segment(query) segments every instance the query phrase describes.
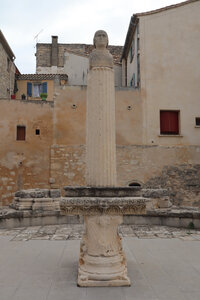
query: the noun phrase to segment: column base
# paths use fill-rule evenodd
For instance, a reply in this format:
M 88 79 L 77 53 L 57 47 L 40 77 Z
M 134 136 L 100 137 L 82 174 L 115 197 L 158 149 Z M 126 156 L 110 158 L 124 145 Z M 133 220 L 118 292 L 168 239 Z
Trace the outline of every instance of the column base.
M 84 257 L 80 255 L 78 275 L 78 286 L 88 287 L 91 286 L 131 286 L 130 280 L 127 275 L 127 270 L 124 253 L 122 252 L 116 256 L 108 257 L 99 257 L 91 256 L 86 254 Z
M 113 287 L 111 286 L 115 287 L 126 286 L 131 286 L 131 284 L 129 278 L 122 280 L 110 280 L 104 281 L 90 280 L 84 281 L 78 278 L 78 283 L 76 284 L 80 287 Z
M 122 220 L 122 216 L 112 216 L 104 215 L 100 216 L 85 216 L 85 232 L 81 242 L 79 263 L 78 276 L 78 286 L 86 287 L 105 286 L 131 286 L 130 280 L 127 275 L 127 267 L 124 253 L 122 249 L 121 238 L 119 237 L 117 228 Z

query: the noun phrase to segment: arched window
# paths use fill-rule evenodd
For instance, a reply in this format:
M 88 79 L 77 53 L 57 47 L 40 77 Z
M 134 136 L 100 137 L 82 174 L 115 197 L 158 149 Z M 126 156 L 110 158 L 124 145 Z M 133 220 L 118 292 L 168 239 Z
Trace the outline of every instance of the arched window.
M 128 186 L 133 187 L 141 187 L 141 184 L 138 182 L 135 181 L 128 184 L 130 185 Z

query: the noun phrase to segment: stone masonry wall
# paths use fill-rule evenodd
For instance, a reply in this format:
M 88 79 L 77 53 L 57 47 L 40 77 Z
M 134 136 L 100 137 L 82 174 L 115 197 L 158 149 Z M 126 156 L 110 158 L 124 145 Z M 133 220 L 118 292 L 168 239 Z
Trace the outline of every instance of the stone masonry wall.
M 50 148 L 52 143 L 53 127 L 52 119 L 53 103 L 45 101 L 34 101 L 6 100 L 0 99 L 0 206 L 7 205 L 12 202 L 14 194 L 17 190 L 23 189 L 40 188 L 49 188 L 50 162 Z M 16 140 L 17 126 L 22 124 L 26 129 L 25 140 Z M 39 135 L 36 134 L 36 129 L 40 131 Z
M 36 59 L 36 69 L 39 66 L 46 67 L 50 67 L 51 65 L 51 44 L 37 44 Z
M 1 43 L 0 46 L 0 98 L 10 98 L 10 96 L 13 92 L 14 87 L 15 71 L 15 67 L 12 61 L 10 59 L 10 63 L 9 68 L 8 70 L 7 64 L 7 60 L 8 56 L 5 51 Z
M 17 189 L 17 185 L 21 183 L 19 182 L 17 182 L 17 178 L 16 169 L 10 169 L 0 165 L 0 194 L 1 198 L 0 202 L 0 206 L 3 205 L 8 205 L 11 200 L 12 198 L 13 200 L 14 193 Z
M 133 182 L 137 182 L 146 187 L 155 188 L 170 188 L 172 199 L 173 204 L 188 206 L 200 206 L 200 181 L 200 167 L 198 163 L 200 160 L 200 147 L 195 146 L 185 147 L 144 146 L 143 146 L 117 146 L 117 177 L 119 186 L 127 186 Z M 72 146 L 58 145 L 53 145 L 51 148 L 51 179 L 52 181 L 51 188 L 55 188 L 67 186 L 81 186 L 85 185 L 85 146 L 81 145 Z
M 56 188 L 64 187 L 65 185 L 76 186 L 81 186 L 85 185 L 85 147 L 81 145 L 79 146 L 52 145 L 51 150 L 51 154 L 50 181 L 52 182 L 51 187 Z
M 189 205 L 200 207 L 200 164 L 191 165 L 189 164 L 183 164 L 185 165 L 171 166 L 165 166 L 162 170 L 161 175 L 152 178 L 146 182 L 145 187 L 148 188 L 166 188 L 170 190 L 171 197 L 173 204 L 178 205 L 181 203 L 182 206 L 191 206 Z
M 37 71 L 41 69 L 41 67 L 51 67 L 51 55 L 52 51 L 51 44 L 37 44 L 36 61 L 36 65 Z M 65 66 L 64 65 L 64 56 L 65 46 L 61 44 L 58 44 L 58 65 L 56 66 L 61 67 Z M 70 50 L 70 45 L 68 47 Z

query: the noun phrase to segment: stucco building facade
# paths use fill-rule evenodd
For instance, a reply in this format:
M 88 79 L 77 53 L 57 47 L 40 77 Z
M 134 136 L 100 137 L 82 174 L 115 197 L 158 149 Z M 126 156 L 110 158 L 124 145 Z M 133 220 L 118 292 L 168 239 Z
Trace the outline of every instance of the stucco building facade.
M 143 140 L 145 144 L 174 145 L 199 145 L 200 141 L 200 133 L 199 122 L 200 118 L 199 101 L 199 90 L 200 67 L 198 61 L 200 45 L 199 35 L 200 21 L 198 17 L 200 10 L 200 1 L 186 1 L 186 2 L 150 12 L 138 14 L 132 16 L 123 51 L 122 59 L 123 71 L 123 86 L 132 86 L 141 90 L 143 105 L 143 129 Z M 174 128 L 162 128 L 162 118 L 169 118 L 169 122 L 174 122 Z M 168 112 L 168 116 L 165 116 L 164 112 Z
M 200 87 L 199 83 L 200 73 L 200 66 L 198 62 L 200 49 L 199 34 L 200 22 L 198 17 L 200 13 L 200 1 L 191 0 L 184 3 L 147 13 L 132 16 L 121 58 L 122 66 L 122 75 L 116 87 L 116 131 L 117 153 L 117 181 L 118 185 L 140 184 L 147 187 L 169 188 L 171 200 L 175 205 L 190 206 L 200 206 L 200 123 L 200 107 L 199 103 Z M 65 49 L 60 57 L 59 51 L 53 54 L 51 44 L 38 44 L 37 53 L 37 74 L 31 75 L 20 75 L 18 82 L 19 89 L 16 100 L 0 100 L 0 185 L 1 205 L 9 204 L 12 200 L 13 194 L 17 189 L 21 189 L 41 187 L 46 188 L 62 188 L 67 185 L 85 185 L 85 128 L 87 83 L 83 74 L 87 68 L 87 56 L 82 49 L 74 51 Z M 26 93 L 27 82 L 38 83 L 47 82 L 49 98 L 45 101 L 33 98 L 21 100 L 21 94 Z M 64 56 L 68 57 L 68 67 L 64 62 Z M 49 54 L 45 57 L 44 53 L 48 47 Z M 76 66 L 80 62 L 80 69 Z M 66 76 L 64 82 L 62 76 Z M 119 64 L 119 54 L 117 58 Z

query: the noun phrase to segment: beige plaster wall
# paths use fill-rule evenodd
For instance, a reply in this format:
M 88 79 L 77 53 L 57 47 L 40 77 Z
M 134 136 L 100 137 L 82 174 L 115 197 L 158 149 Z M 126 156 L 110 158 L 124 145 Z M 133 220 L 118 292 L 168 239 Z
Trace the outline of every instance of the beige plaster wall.
M 142 144 L 142 125 L 143 123 L 142 104 L 140 91 L 129 88 L 117 88 L 115 96 L 116 98 L 116 141 L 117 145 L 138 145 Z
M 200 145 L 200 128 L 195 128 L 195 117 L 200 117 L 200 107 L 199 103 L 200 87 L 199 81 L 200 75 L 200 66 L 199 62 L 200 44 L 199 34 L 200 26 L 200 2 L 198 1 L 177 8 L 165 10 L 165 11 L 140 17 L 140 46 L 141 68 L 141 91 L 143 102 L 144 123 L 143 124 L 144 129 L 143 134 L 144 140 L 144 144 L 175 145 Z M 159 110 L 180 110 L 180 136 L 160 137 L 160 127 Z
M 61 88 L 59 87 L 56 92 L 57 95 L 55 103 L 54 114 L 54 144 L 69 145 L 79 145 L 85 144 L 85 138 L 86 106 L 86 87 L 74 86 L 65 86 Z M 116 138 L 117 144 L 125 145 L 140 144 L 142 143 L 142 105 L 139 91 L 127 88 L 117 88 L 115 93 L 116 99 Z
M 49 101 L 53 101 L 54 91 L 54 81 L 52 80 L 34 80 L 36 81 L 30 80 L 18 80 L 17 83 L 18 90 L 16 94 L 16 99 L 21 100 L 21 95 L 24 94 L 26 95 L 26 99 L 31 100 L 41 100 L 41 98 L 35 97 L 28 97 L 27 99 L 27 82 L 31 82 L 33 84 L 35 82 L 40 82 L 42 84 L 43 82 L 47 82 L 47 94 L 48 96 L 46 100 Z
M 58 87 L 56 91 L 57 97 L 54 106 L 54 112 L 53 119 L 54 127 L 53 144 L 68 145 L 79 145 L 85 143 L 85 129 L 86 107 L 86 87 L 82 86 L 83 87 L 77 86 L 65 86 L 61 87 Z
M 53 130 L 52 125 L 52 113 L 53 107 L 48 103 L 34 103 L 15 100 L 1 100 L 0 101 L 0 205 L 5 205 L 12 201 L 14 192 L 19 189 L 37 188 L 45 188 L 49 186 L 48 184 L 50 168 L 50 147 L 52 143 L 52 134 Z M 16 141 L 16 125 L 22 125 L 26 126 L 26 141 Z M 40 129 L 40 135 L 35 134 L 35 129 Z

